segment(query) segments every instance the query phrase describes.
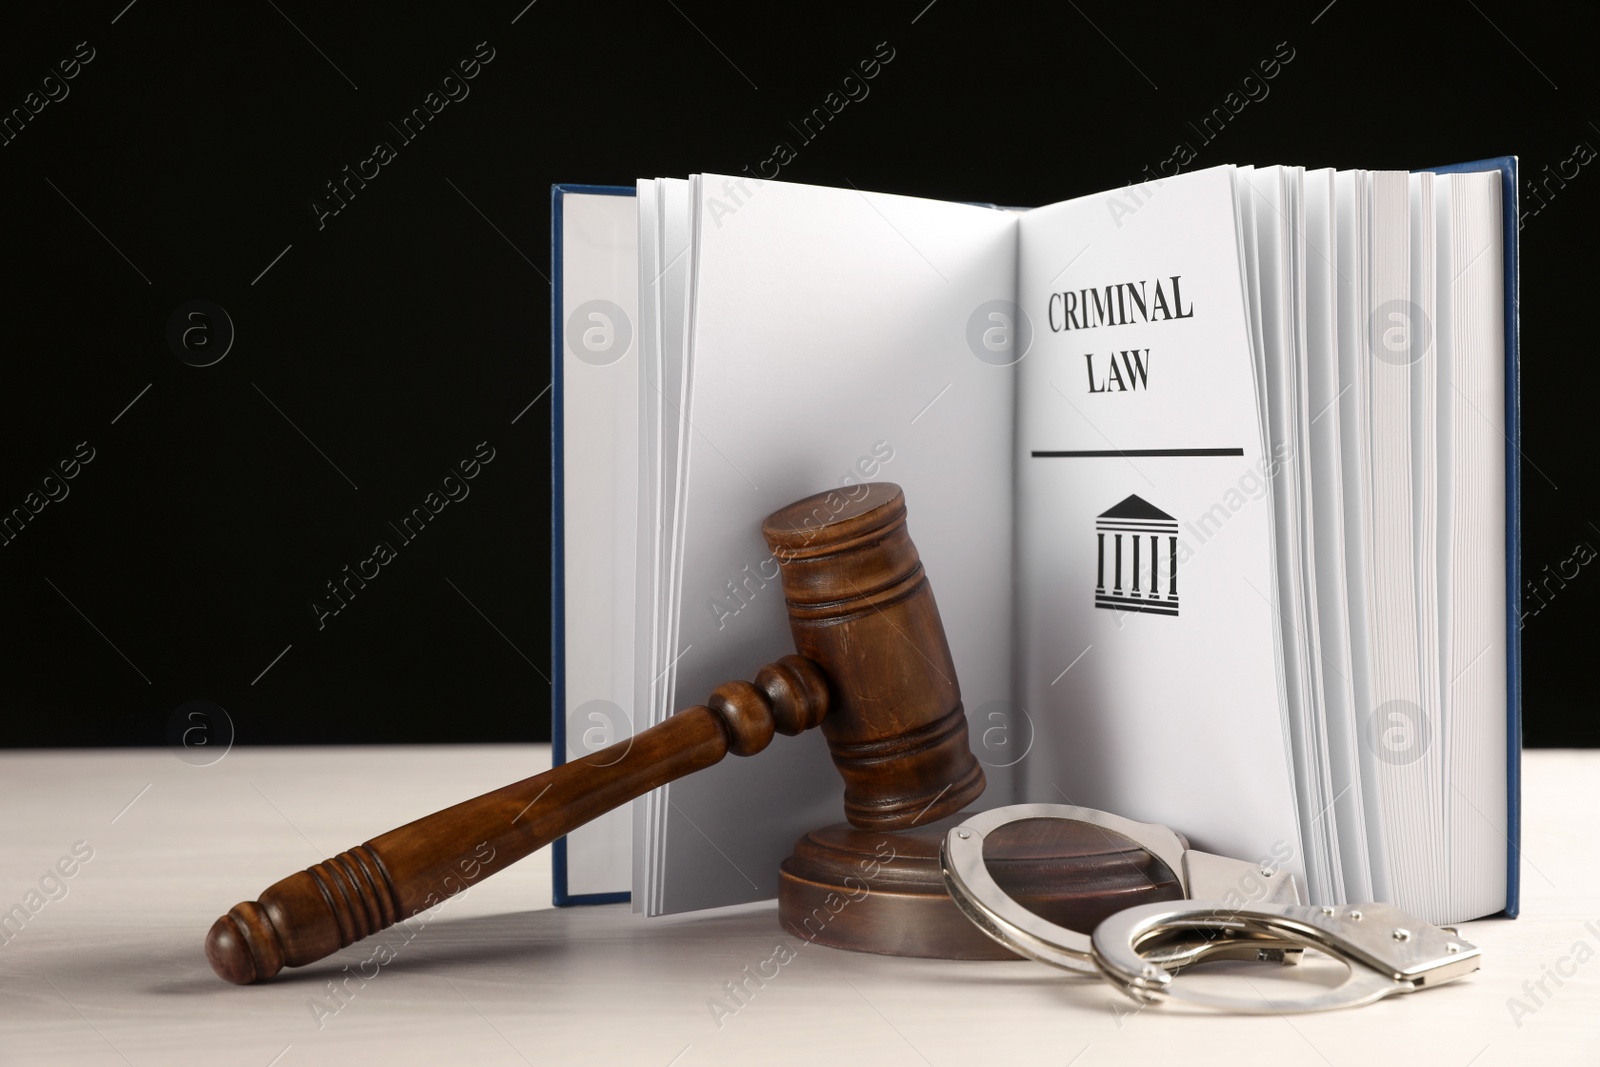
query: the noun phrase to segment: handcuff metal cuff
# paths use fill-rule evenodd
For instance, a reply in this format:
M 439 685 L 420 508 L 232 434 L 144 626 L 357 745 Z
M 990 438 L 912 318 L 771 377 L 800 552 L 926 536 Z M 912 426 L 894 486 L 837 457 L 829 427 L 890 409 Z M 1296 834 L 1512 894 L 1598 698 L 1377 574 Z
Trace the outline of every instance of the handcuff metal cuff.
M 1023 804 L 983 812 L 950 829 L 941 848 L 941 871 L 954 903 L 988 936 L 1020 955 L 1075 972 L 1100 976 L 1142 1004 L 1166 998 L 1243 1013 L 1288 1013 L 1346 1008 L 1449 981 L 1479 969 L 1482 952 L 1449 927 L 1436 927 L 1385 904 L 1325 907 L 1303 905 L 1292 873 L 1190 849 L 1170 828 L 1075 805 Z M 1023 907 L 996 883 L 983 861 L 984 838 L 1003 825 L 1030 819 L 1066 819 L 1087 823 L 1124 836 L 1157 858 L 1176 878 L 1186 900 L 1137 905 L 1106 918 L 1090 935 L 1062 927 Z M 1350 973 L 1341 985 L 1289 1003 L 1224 996 L 1174 984 L 1172 970 L 1222 958 L 1297 963 L 1308 946 L 1345 963 Z M 1233 904 L 1252 883 L 1266 890 L 1247 903 Z

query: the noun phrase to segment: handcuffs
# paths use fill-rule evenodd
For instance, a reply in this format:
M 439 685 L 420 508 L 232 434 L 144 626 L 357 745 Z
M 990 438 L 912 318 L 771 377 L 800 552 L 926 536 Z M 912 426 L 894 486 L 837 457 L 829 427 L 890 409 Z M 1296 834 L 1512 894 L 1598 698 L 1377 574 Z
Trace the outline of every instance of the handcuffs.
M 1189 849 L 1170 828 L 1075 805 L 1022 804 L 981 812 L 949 830 L 941 848 L 941 872 L 954 902 L 984 933 L 1017 954 L 1071 971 L 1100 976 L 1140 1004 L 1170 999 L 1239 1013 L 1274 1014 L 1342 1009 L 1448 982 L 1480 969 L 1482 950 L 1461 938 L 1453 927 L 1436 927 L 1385 903 L 1317 907 L 1304 904 L 1292 872 Z M 997 884 L 983 861 L 984 838 L 1004 825 L 1031 819 L 1065 819 L 1087 823 L 1128 838 L 1161 861 L 1177 879 L 1186 899 L 1133 906 L 1105 918 L 1090 935 L 1060 926 L 1023 907 Z M 1222 958 L 1297 964 L 1307 947 L 1344 962 L 1350 972 L 1342 984 L 1292 1002 L 1222 995 L 1174 983 L 1174 970 Z M 1266 887 L 1257 899 L 1234 905 L 1242 884 Z

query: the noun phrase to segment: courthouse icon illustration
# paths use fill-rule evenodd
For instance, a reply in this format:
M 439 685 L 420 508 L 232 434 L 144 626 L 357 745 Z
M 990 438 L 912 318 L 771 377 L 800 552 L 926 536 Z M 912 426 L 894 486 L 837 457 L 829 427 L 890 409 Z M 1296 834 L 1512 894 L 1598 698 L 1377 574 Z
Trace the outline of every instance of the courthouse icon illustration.
M 1095 604 L 1096 608 L 1177 616 L 1179 612 L 1177 543 L 1178 521 L 1136 495 L 1129 496 L 1096 518 L 1098 562 Z

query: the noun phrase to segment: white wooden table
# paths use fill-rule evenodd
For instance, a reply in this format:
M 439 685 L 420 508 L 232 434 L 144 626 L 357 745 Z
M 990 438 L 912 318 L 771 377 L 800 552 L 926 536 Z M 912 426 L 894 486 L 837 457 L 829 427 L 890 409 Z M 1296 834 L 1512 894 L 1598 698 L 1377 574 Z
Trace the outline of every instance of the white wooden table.
M 623 906 L 553 910 L 547 851 L 454 899 L 365 984 L 350 978 L 342 1004 L 328 989 L 372 957 L 370 942 L 258 987 L 230 987 L 211 975 L 200 946 L 214 917 L 283 876 L 398 824 L 548 766 L 546 746 L 467 747 L 235 750 L 211 767 L 188 766 L 166 751 L 0 754 L 0 910 L 20 902 L 80 840 L 93 857 L 44 887 L 56 894 L 0 950 L 0 1064 L 221 1065 L 292 1067 L 350 1063 L 480 1065 L 591 1062 L 686 1066 L 705 1063 L 986 1064 L 1417 1064 L 1600 1063 L 1600 753 L 1528 752 L 1524 764 L 1523 918 L 1468 924 L 1463 934 L 1484 948 L 1485 969 L 1464 981 L 1345 1013 L 1263 1017 L 1188 1015 L 1164 1006 L 1137 1011 L 1103 986 L 1025 962 L 958 963 L 864 956 L 798 943 L 778 928 L 772 903 L 646 922 Z M 781 943 L 795 956 L 739 1006 L 723 986 L 772 956 Z M 1257 984 L 1277 978 L 1253 967 Z

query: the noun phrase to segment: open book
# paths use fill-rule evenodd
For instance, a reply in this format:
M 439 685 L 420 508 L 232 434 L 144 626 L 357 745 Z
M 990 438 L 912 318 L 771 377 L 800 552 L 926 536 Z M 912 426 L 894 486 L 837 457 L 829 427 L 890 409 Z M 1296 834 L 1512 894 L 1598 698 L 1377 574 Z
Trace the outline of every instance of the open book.
M 1518 748 L 1514 159 L 1416 173 L 1223 166 L 1026 211 L 712 175 L 640 181 L 635 189 L 555 188 L 555 758 L 592 753 L 792 649 L 776 563 L 758 533 L 762 517 L 801 496 L 876 480 L 898 482 L 955 658 L 973 745 L 990 781 L 981 805 L 1061 801 L 1173 826 L 1199 848 L 1296 872 L 1316 903 L 1381 900 L 1438 924 L 1517 910 Z M 802 832 L 842 819 L 841 783 L 815 731 L 668 785 L 557 843 L 557 903 L 628 899 L 648 915 L 773 897 L 780 863 Z

